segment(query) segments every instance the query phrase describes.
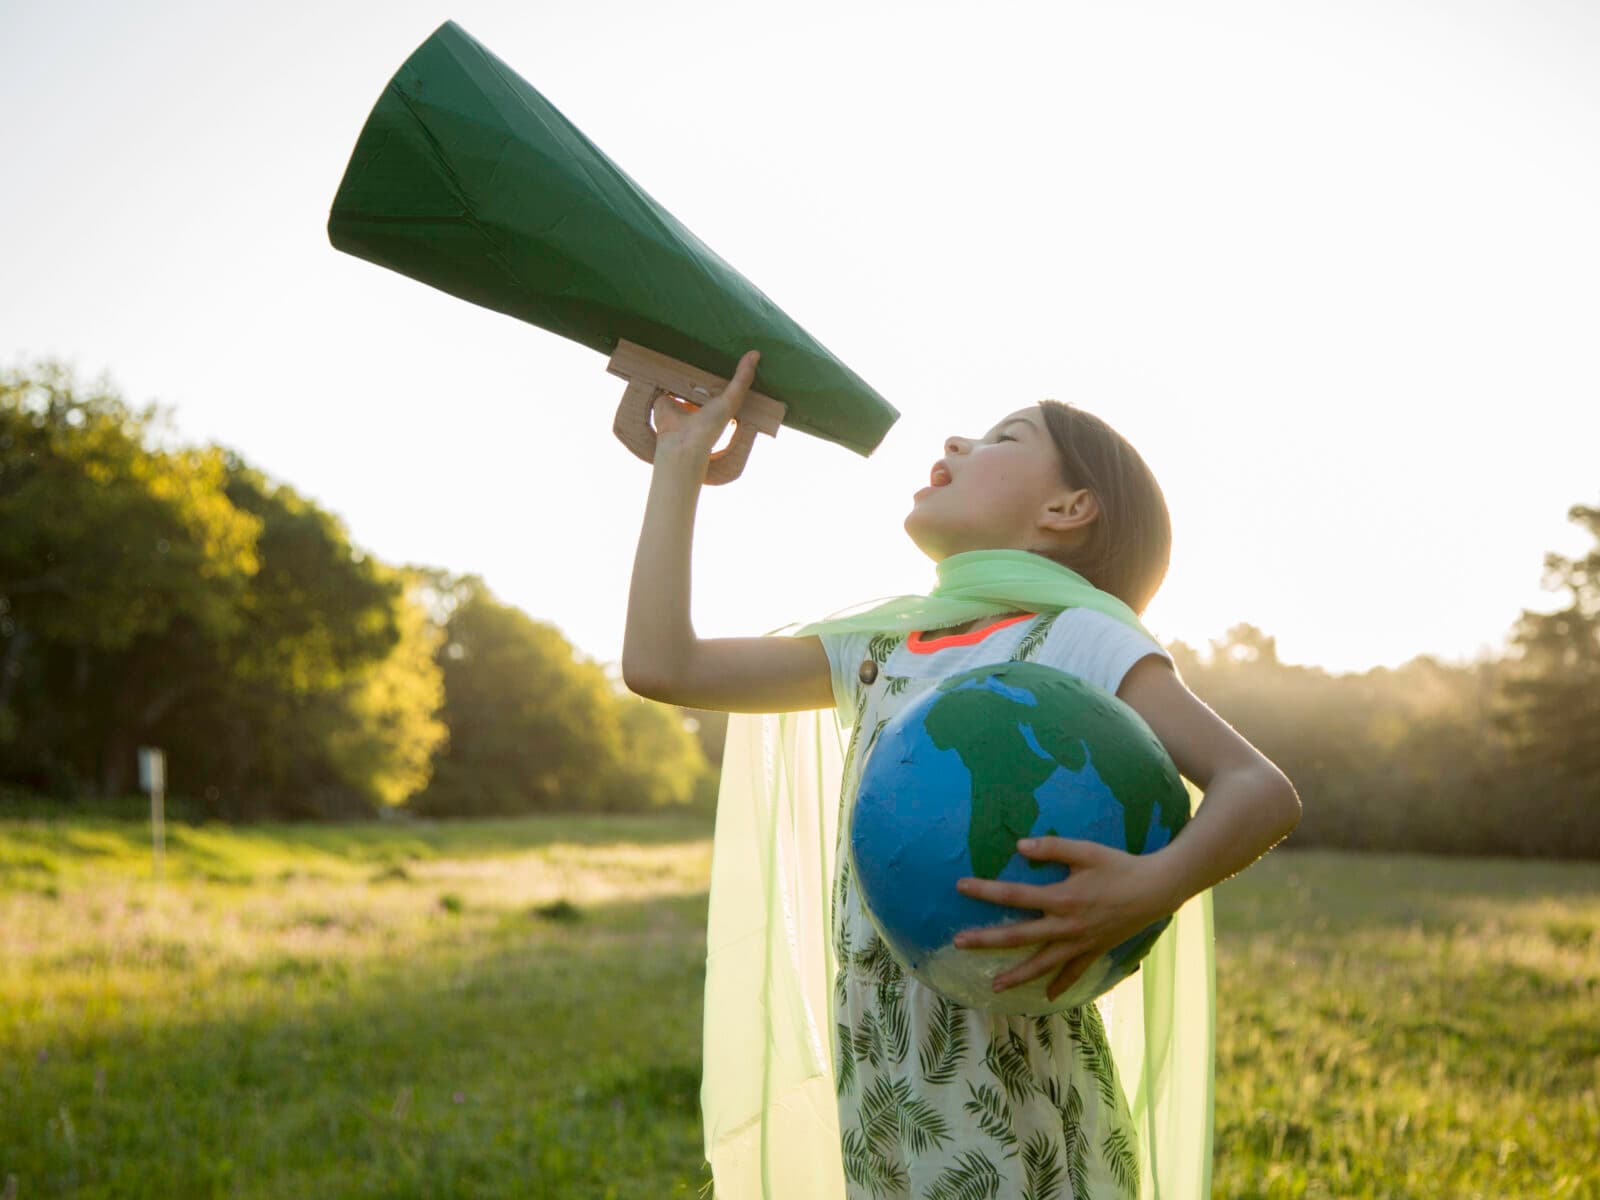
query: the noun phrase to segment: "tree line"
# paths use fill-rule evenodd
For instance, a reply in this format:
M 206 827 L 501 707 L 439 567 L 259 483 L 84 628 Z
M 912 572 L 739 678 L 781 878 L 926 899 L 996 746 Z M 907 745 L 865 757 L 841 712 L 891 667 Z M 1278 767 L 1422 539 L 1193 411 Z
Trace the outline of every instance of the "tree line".
M 166 749 L 170 791 L 195 814 L 229 819 L 358 817 L 397 809 L 435 817 L 551 811 L 713 810 L 726 714 L 661 705 L 626 692 L 615 669 L 580 656 L 556 628 L 499 601 L 478 577 L 420 565 L 386 565 L 352 545 L 340 520 L 223 447 L 161 446 L 161 410 L 132 408 L 105 382 L 82 386 L 66 366 L 50 361 L 0 373 L 0 782 L 73 805 L 131 794 L 138 745 Z M 1545 585 L 1562 595 L 1556 611 L 1521 613 L 1502 652 L 1460 665 L 1420 656 L 1398 668 L 1341 674 L 1281 662 L 1269 634 L 1243 623 L 1202 651 L 1177 641 L 1169 647 L 1188 686 L 1287 771 L 1304 801 L 1293 844 L 1456 853 L 1600 857 L 1600 507 L 1574 506 L 1569 514 L 1596 543 L 1585 556 L 1547 555 Z
M 1343 674 L 1278 661 L 1274 639 L 1252 625 L 1238 625 L 1203 654 L 1179 642 L 1168 648 L 1189 687 L 1284 770 L 1302 796 L 1302 820 L 1285 845 L 1438 853 L 1600 858 L 1600 627 L 1600 594 L 1581 592 L 1564 612 L 1522 614 L 1507 654 L 1454 665 L 1422 655 L 1399 667 Z M 1600 508 L 1573 510 L 1592 525 L 1600 540 Z M 1600 551 L 1585 559 L 1590 579 L 1595 579 Z
M 1238 625 L 1203 655 L 1180 643 L 1171 648 L 1180 671 L 1192 689 L 1284 769 L 1302 794 L 1303 819 L 1288 841 L 1294 845 L 1448 853 L 1600 858 L 1600 507 L 1577 504 L 1567 514 L 1594 542 L 1583 556 L 1545 555 L 1543 586 L 1560 595 L 1553 612 L 1523 611 L 1513 625 L 1504 651 L 1464 664 L 1449 664 L 1422 655 L 1399 667 L 1339 675 L 1278 661 L 1274 639 L 1250 624 Z
M 170 790 L 181 810 L 227 819 L 365 816 L 402 807 L 428 815 L 487 815 L 549 810 L 631 811 L 714 804 L 715 776 L 687 715 L 633 695 L 602 665 L 579 655 L 557 629 L 497 600 L 479 577 L 424 566 L 386 564 L 354 547 L 339 519 L 221 446 L 163 448 L 158 442 L 166 416 L 157 407 L 132 408 L 105 382 L 81 386 L 67 366 L 51 361 L 0 373 L 0 782 L 73 804 L 132 793 L 139 745 L 163 747 Z

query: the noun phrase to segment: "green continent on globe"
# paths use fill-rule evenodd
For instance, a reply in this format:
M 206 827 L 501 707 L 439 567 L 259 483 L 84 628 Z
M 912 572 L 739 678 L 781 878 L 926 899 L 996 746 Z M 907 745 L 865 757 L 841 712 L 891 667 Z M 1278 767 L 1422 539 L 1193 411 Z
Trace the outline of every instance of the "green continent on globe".
M 1015 662 L 976 668 L 939 682 L 939 696 L 927 711 L 922 725 L 938 750 L 956 750 L 972 779 L 972 799 L 968 846 L 975 876 L 994 878 L 1016 852 L 1016 841 L 1028 835 L 1040 812 L 1035 790 L 1060 767 L 1075 773 L 1089 761 L 1084 745 L 1092 745 L 1094 768 L 1124 812 L 1125 850 L 1142 853 L 1153 817 L 1175 832 L 1188 817 L 1187 796 L 1173 768 L 1170 786 L 1156 788 L 1154 805 L 1150 799 L 1151 743 L 1161 761 L 1170 762 L 1156 737 L 1133 711 L 1102 690 L 1042 664 Z M 984 685 L 987 679 L 1034 697 L 1031 705 Z M 1026 724 L 1048 757 L 1041 757 L 1026 741 L 1021 727 Z

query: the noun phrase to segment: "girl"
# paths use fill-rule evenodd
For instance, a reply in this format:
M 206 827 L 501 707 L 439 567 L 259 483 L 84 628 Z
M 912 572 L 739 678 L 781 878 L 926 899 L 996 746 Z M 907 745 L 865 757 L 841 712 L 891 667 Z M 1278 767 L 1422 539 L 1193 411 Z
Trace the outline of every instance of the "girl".
M 659 398 L 654 472 L 632 578 L 622 670 L 631 691 L 673 704 L 737 712 L 781 713 L 836 707 L 852 733 L 844 761 L 831 905 L 832 1069 L 844 1194 L 852 1200 L 932 1200 L 960 1196 L 1087 1200 L 1140 1195 L 1139 1164 L 1159 1159 L 1159 1147 L 1141 1146 L 1096 1004 L 1042 1017 L 1007 1016 L 954 1005 L 901 971 L 878 938 L 851 885 L 846 845 L 851 797 L 873 739 L 895 712 L 943 677 L 986 662 L 1028 657 L 1097 683 L 1133 707 L 1155 731 L 1183 775 L 1204 790 L 1205 802 L 1172 844 L 1150 855 L 1131 855 L 1094 843 L 1045 836 L 1018 852 L 1070 864 L 1070 877 L 1048 887 L 967 878 L 958 885 L 967 895 L 1041 912 L 1033 921 L 962 932 L 956 942 L 973 947 L 1038 946 L 1035 954 L 996 980 L 996 990 L 1041 981 L 1052 999 L 1104 952 L 1257 859 L 1298 823 L 1299 798 L 1280 771 L 1185 688 L 1167 655 L 1136 621 L 1167 571 L 1171 531 L 1162 494 L 1139 454 L 1102 421 L 1051 400 L 1009 413 L 980 440 L 950 437 L 903 526 L 939 568 L 940 584 L 929 597 L 904 597 L 782 637 L 700 639 L 688 619 L 692 518 L 710 452 L 753 381 L 758 354 L 744 355 L 728 387 L 696 411 Z M 764 1111 L 759 1188 L 768 1197 L 839 1195 L 830 1164 L 786 1165 L 780 1178 Z

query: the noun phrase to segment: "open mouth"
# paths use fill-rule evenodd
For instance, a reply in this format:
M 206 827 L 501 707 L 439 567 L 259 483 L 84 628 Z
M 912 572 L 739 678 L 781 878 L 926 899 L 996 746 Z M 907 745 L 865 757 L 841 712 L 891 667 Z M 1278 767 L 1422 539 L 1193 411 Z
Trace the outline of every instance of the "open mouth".
M 919 498 L 941 487 L 947 486 L 954 480 L 947 466 L 942 460 L 934 464 L 930 472 L 930 482 L 916 492 L 914 498 Z

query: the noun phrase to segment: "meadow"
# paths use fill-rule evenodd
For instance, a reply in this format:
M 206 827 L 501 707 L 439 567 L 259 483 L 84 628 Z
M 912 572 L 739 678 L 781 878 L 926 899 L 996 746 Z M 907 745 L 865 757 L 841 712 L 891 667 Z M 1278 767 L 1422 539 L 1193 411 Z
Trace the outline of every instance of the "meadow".
M 169 824 L 164 874 L 154 878 L 147 825 L 119 820 L 0 819 L 0 1194 L 8 1197 L 709 1196 L 697 1113 L 709 829 L 704 817 L 567 818 L 330 826 Z M 1281 850 L 1218 890 L 1217 1197 L 1600 1197 L 1600 865 Z

